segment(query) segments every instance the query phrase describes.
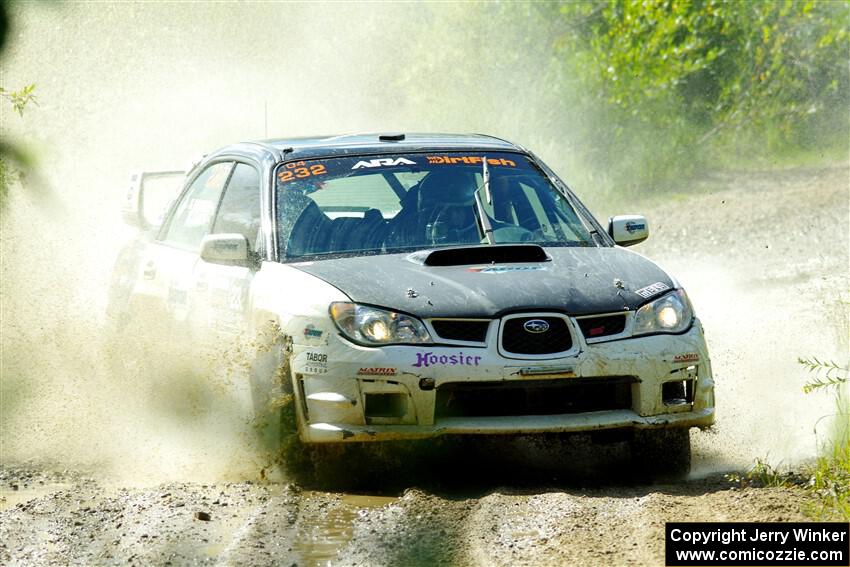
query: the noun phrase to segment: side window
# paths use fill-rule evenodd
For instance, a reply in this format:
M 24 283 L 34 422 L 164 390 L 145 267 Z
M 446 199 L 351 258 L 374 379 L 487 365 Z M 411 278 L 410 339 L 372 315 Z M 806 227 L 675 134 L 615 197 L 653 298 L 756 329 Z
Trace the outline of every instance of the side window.
M 208 233 L 224 186 L 229 176 L 233 166 L 233 162 L 219 162 L 208 167 L 196 178 L 178 205 L 162 240 L 178 247 L 197 252 L 203 238 Z
M 521 204 L 525 207 L 525 214 L 524 219 L 528 229 L 535 225 L 540 228 L 544 235 L 551 234 L 552 230 L 549 224 L 549 219 L 537 193 L 534 188 L 524 183 L 519 183 L 520 187 L 525 197 L 525 203 Z
M 260 174 L 253 166 L 237 163 L 226 189 L 214 224 L 212 232 L 216 234 L 227 233 L 235 233 L 245 235 L 252 249 L 256 249 L 260 226 L 261 199 L 260 190 Z
M 554 234 L 569 241 L 583 241 L 591 238 L 583 226 L 575 213 L 565 200 L 554 197 L 552 192 L 539 186 L 530 186 L 523 183 L 519 184 L 533 211 L 535 223 L 539 225 L 544 237 L 548 237 Z

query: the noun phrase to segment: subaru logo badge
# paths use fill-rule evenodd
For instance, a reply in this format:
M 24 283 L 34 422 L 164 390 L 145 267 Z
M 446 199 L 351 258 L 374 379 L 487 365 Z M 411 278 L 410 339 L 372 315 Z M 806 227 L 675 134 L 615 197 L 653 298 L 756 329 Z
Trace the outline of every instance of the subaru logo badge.
M 544 320 L 536 319 L 527 321 L 523 326 L 527 332 L 537 334 L 547 332 L 551 326 Z

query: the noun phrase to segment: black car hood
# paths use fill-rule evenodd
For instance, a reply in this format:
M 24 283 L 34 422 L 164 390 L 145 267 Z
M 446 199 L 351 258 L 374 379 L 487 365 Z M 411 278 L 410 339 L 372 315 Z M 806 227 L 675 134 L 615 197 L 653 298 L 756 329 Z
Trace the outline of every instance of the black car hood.
M 600 247 L 550 248 L 544 250 L 551 260 L 539 262 L 440 266 L 425 265 L 423 253 L 364 256 L 290 264 L 337 287 L 355 302 L 385 307 L 423 317 L 493 317 L 511 311 L 552 310 L 574 315 L 593 314 L 635 309 L 661 292 L 676 287 L 670 277 L 654 263 L 639 255 L 621 248 Z M 653 284 L 663 284 L 641 294 L 635 292 Z

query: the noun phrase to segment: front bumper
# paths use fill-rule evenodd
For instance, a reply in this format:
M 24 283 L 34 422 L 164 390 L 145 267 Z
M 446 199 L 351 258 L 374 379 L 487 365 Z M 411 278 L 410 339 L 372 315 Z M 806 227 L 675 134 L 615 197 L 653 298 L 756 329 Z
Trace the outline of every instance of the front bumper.
M 689 331 L 680 335 L 658 335 L 580 345 L 570 356 L 544 360 L 520 360 L 502 357 L 496 345 L 480 348 L 452 346 L 394 346 L 371 348 L 353 345 L 328 329 L 322 340 L 294 345 L 291 365 L 300 437 L 309 443 L 419 439 L 449 434 L 530 434 L 552 432 L 583 432 L 607 429 L 708 427 L 714 423 L 714 383 L 701 325 L 697 319 Z M 528 387 L 558 384 L 558 396 L 580 382 L 590 388 L 610 382 L 616 378 L 620 406 L 613 406 L 600 397 L 597 406 L 566 403 L 564 413 L 526 414 L 518 398 L 515 412 L 511 410 L 510 396 Z M 459 385 L 474 402 L 477 387 L 510 386 L 507 403 L 503 396 L 497 414 L 487 415 L 486 403 L 467 414 L 462 411 L 445 412 L 447 390 Z M 670 399 L 670 383 L 680 383 L 686 395 Z M 551 400 L 543 399 L 543 407 L 551 407 Z
M 431 426 L 403 425 L 362 426 L 347 424 L 317 423 L 311 424 L 306 432 L 302 432 L 301 439 L 307 442 L 375 441 L 410 439 L 420 439 L 451 434 L 525 434 L 571 432 L 583 432 L 607 429 L 634 428 L 640 429 L 653 428 L 709 427 L 714 421 L 714 408 L 707 408 L 696 412 L 668 414 L 656 416 L 642 417 L 629 410 L 610 411 L 573 415 L 515 416 L 464 418 L 446 418 Z

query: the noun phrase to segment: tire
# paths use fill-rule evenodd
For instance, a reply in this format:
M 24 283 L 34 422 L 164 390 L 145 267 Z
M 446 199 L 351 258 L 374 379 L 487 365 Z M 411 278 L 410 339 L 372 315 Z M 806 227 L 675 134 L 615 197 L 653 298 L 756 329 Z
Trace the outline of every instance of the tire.
M 250 366 L 249 381 L 253 424 L 261 434 L 264 444 L 270 448 L 279 446 L 285 435 L 296 432 L 293 390 L 287 355 L 283 346 L 278 344 L 271 345 L 258 349 Z
M 267 463 L 262 472 L 264 478 L 282 473 L 283 478 L 303 486 L 313 486 L 326 483 L 321 477 L 338 467 L 338 463 L 344 462 L 340 448 L 306 444 L 301 441 L 298 431 L 296 402 L 287 349 L 278 343 L 257 349 L 249 372 L 251 404 L 253 411 L 252 421 Z
M 690 471 L 691 459 L 689 428 L 677 428 L 673 429 L 636 429 L 630 444 L 631 450 L 632 462 L 639 474 L 648 480 L 679 480 L 687 476 Z
M 379 473 L 380 468 L 372 466 L 376 457 L 380 455 L 380 444 L 366 443 L 304 443 L 299 436 L 296 400 L 290 367 L 289 353 L 284 340 L 284 345 L 277 343 L 258 349 L 254 356 L 249 375 L 251 404 L 253 411 L 253 425 L 269 464 L 263 468 L 261 476 L 268 477 L 276 471 L 282 474 L 284 478 L 306 488 L 325 489 L 352 489 L 376 485 L 383 477 Z

